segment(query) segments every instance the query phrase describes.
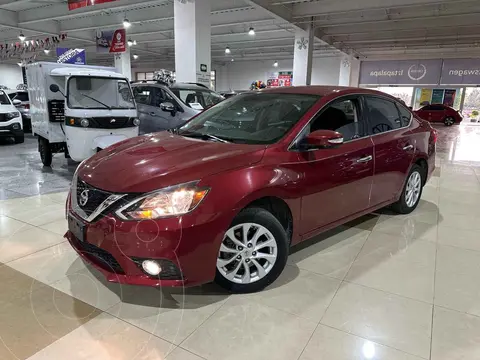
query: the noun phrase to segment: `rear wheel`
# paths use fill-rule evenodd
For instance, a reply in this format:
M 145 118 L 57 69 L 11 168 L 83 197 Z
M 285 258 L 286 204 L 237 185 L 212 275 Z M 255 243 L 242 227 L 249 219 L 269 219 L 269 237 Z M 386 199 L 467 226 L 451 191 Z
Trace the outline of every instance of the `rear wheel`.
M 414 211 L 418 204 L 420 200 L 423 188 L 425 172 L 423 168 L 416 164 L 414 164 L 411 169 L 399 200 L 394 204 L 392 205 L 392 209 L 401 214 L 408 214 Z
M 40 137 L 38 137 L 39 147 L 39 151 L 40 155 L 43 165 L 48 167 L 51 166 L 53 154 L 52 153 L 51 147 L 49 141 L 44 138 Z
M 217 259 L 217 268 L 215 281 L 221 286 L 234 293 L 246 293 L 260 291 L 277 279 L 283 270 L 287 261 L 289 244 L 287 234 L 281 224 L 276 217 L 266 210 L 261 208 L 247 208 L 236 217 L 225 234 L 220 247 Z
M 455 123 L 455 119 L 453 117 L 449 116 L 445 118 L 444 121 L 445 126 L 451 126 Z

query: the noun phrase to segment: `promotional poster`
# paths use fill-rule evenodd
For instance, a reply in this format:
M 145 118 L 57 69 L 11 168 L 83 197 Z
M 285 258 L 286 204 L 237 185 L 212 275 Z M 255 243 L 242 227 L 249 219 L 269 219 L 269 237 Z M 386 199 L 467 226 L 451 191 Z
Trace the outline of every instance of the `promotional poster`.
M 97 30 L 96 37 L 97 53 L 120 53 L 126 51 L 126 33 L 125 29 L 119 29 L 114 31 L 110 30 L 105 31 Z
M 69 10 L 73 10 L 85 7 L 90 6 L 116 1 L 117 0 L 68 0 L 68 6 Z
M 56 48 L 57 59 L 57 63 L 75 64 L 80 65 L 85 65 L 86 63 L 86 54 L 85 49 L 80 49 L 60 48 Z

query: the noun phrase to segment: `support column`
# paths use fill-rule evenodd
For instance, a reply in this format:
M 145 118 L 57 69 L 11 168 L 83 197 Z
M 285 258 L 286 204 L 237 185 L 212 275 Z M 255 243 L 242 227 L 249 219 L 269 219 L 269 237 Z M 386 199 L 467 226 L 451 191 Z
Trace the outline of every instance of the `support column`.
M 204 84 L 210 88 L 211 61 L 211 0 L 191 1 L 183 2 L 179 0 L 174 0 L 174 26 L 175 48 L 175 61 L 176 81 L 181 82 L 195 82 Z
M 130 51 L 129 47 L 127 47 L 125 52 L 121 53 L 114 54 L 114 66 L 116 69 L 130 80 L 132 79 Z
M 342 57 L 340 65 L 339 82 L 339 86 L 347 86 L 358 87 L 359 81 L 360 61 L 352 55 L 347 55 Z
M 302 30 L 297 30 L 295 36 L 295 40 L 293 72 L 293 86 L 311 85 L 312 64 L 314 41 L 314 29 L 312 24 L 309 24 L 306 31 Z

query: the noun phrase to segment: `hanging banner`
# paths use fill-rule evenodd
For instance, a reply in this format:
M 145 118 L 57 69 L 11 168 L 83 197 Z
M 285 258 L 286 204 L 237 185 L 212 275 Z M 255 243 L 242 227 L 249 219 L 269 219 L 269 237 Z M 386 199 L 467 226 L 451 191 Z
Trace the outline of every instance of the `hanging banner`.
M 409 60 L 387 61 L 362 61 L 360 71 L 360 84 L 365 85 L 435 85 L 439 84 L 442 68 L 442 59 L 436 60 Z
M 117 0 L 68 0 L 68 6 L 69 10 L 73 10 L 85 7 L 90 6 L 116 1 Z
M 432 89 L 422 89 L 421 91 L 420 100 L 420 104 L 430 104 L 432 99 Z
M 57 59 L 57 63 L 76 64 L 81 65 L 85 65 L 86 63 L 86 54 L 85 49 L 80 49 L 60 48 L 56 48 Z
M 432 98 L 431 103 L 434 104 L 441 104 L 443 103 L 444 93 L 444 89 L 434 89 L 432 93 Z
M 455 101 L 456 91 L 455 89 L 446 89 L 445 92 L 443 104 L 450 107 L 453 107 Z
M 445 59 L 443 65 L 441 81 L 441 84 L 450 85 L 475 85 L 480 84 L 480 59 Z
M 103 31 L 98 30 L 96 33 L 96 47 L 98 53 L 120 53 L 126 51 L 126 33 L 125 29 L 119 29 L 114 31 L 111 30 Z

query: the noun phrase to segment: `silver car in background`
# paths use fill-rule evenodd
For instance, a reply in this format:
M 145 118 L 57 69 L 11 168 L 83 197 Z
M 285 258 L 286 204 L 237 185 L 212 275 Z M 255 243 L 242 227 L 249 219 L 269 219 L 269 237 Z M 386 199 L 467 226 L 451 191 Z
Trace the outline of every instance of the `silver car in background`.
M 191 118 L 200 112 L 224 100 L 225 98 L 203 85 L 191 83 L 175 83 L 171 85 L 161 82 L 153 80 L 147 80 L 139 82 L 132 82 L 131 85 L 137 106 L 138 114 L 140 121 L 140 134 L 155 132 L 172 129 L 182 125 Z

